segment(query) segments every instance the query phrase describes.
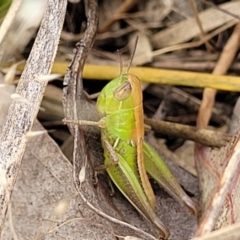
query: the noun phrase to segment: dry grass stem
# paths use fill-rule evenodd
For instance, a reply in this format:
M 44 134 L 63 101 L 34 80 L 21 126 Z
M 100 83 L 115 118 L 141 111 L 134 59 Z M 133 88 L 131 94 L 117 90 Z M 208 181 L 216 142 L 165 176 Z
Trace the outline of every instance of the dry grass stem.
M 237 24 L 232 34 L 224 48 L 222 54 L 221 54 L 217 64 L 214 69 L 213 72 L 214 75 L 222 75 L 226 73 L 231 65 L 239 48 L 240 40 L 240 24 Z M 215 101 L 216 90 L 208 88 L 204 90 L 203 95 L 202 103 L 200 107 L 198 115 L 197 126 L 201 128 L 206 128 L 210 119 L 213 106 L 213 105 Z
M 189 2 L 192 8 L 194 13 L 195 19 L 200 30 L 200 34 L 201 38 L 203 38 L 205 34 L 202 26 L 201 21 L 199 17 L 198 12 L 196 6 L 195 0 L 189 0 Z M 208 52 L 212 51 L 213 49 L 209 42 L 207 40 L 205 43 L 206 49 L 207 47 Z

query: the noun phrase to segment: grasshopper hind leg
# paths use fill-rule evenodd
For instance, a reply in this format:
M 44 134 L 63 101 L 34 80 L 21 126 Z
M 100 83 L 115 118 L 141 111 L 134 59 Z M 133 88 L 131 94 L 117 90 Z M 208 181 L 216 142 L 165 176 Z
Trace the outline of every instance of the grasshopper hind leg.
M 108 174 L 114 183 L 120 191 L 138 211 L 138 212 L 150 222 L 161 236 L 165 239 L 168 237 L 169 233 L 167 229 L 163 223 L 159 220 L 151 206 L 148 198 L 140 182 L 140 177 L 124 158 L 118 153 L 117 149 L 114 149 L 114 142 L 112 142 L 113 146 L 111 144 L 108 140 L 102 138 L 102 142 L 104 150 L 105 162 L 105 167 Z
M 144 143 L 144 162 L 145 160 L 146 169 L 149 175 L 160 185 L 173 197 L 183 206 L 191 213 L 195 215 L 199 212 L 199 208 L 198 204 L 187 195 L 182 188 L 168 167 L 163 160 L 156 152 L 152 147 L 145 142 Z

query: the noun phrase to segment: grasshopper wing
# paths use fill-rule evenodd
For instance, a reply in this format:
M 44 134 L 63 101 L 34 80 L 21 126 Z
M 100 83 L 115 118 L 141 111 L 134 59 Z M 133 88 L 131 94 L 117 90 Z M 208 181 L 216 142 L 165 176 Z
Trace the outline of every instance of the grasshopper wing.
M 184 191 L 165 163 L 162 159 L 150 145 L 145 142 L 143 144 L 144 156 L 145 166 L 148 173 L 156 182 L 160 185 L 173 197 L 182 205 L 186 207 L 191 213 L 196 214 L 197 214 L 198 210 L 198 206 Z
M 122 193 L 129 201 L 136 208 L 140 214 L 144 217 L 159 230 L 161 235 L 164 239 L 168 237 L 169 233 L 167 229 L 164 225 L 158 218 L 154 212 L 142 187 L 140 183 L 139 178 L 133 170 L 121 155 L 117 153 L 114 149 L 107 141 L 103 141 L 104 154 L 105 158 L 105 164 L 107 167 L 106 171 L 114 183 Z

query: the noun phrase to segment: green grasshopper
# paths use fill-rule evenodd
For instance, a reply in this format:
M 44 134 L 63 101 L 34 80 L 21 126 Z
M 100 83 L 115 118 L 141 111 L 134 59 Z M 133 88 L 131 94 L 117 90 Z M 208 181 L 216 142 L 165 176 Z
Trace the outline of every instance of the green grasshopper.
M 104 152 L 106 170 L 111 179 L 122 193 L 141 214 L 156 228 L 160 231 L 160 237 L 167 238 L 169 234 L 168 230 L 158 218 L 154 212 L 155 204 L 155 197 L 152 188 L 148 179 L 147 173 L 157 182 L 182 205 L 186 207 L 191 213 L 196 214 L 197 210 L 196 204 L 188 197 L 166 165 L 153 148 L 148 145 L 144 140 L 144 122 L 142 100 L 142 92 L 140 82 L 138 78 L 131 74 L 124 74 L 109 82 L 103 89 L 100 94 L 97 101 L 97 108 L 99 113 L 103 115 L 99 122 L 95 122 L 80 120 L 77 124 L 88 125 L 98 125 L 101 129 L 101 139 Z M 73 122 L 71 119 L 66 121 Z

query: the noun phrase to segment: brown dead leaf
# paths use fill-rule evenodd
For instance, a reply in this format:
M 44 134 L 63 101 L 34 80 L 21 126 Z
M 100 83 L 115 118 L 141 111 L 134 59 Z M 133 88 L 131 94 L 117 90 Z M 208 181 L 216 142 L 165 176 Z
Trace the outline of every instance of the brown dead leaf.
M 14 229 L 19 239 L 41 239 L 55 239 L 59 239 L 58 235 L 65 238 L 72 237 L 69 239 L 114 239 L 112 234 L 113 230 L 109 224 L 105 219 L 101 218 L 88 208 L 76 195 L 76 191 L 73 183 L 72 174 L 72 167 L 70 163 L 62 153 L 56 143 L 45 133 L 40 136 L 34 137 L 29 142 L 23 159 L 20 173 L 13 193 L 11 202 L 12 208 L 12 216 Z M 62 200 L 69 200 L 69 205 L 64 214 L 58 217 L 54 216 L 54 210 Z M 9 228 L 9 220 L 5 225 L 3 232 L 3 239 L 12 239 L 12 233 Z M 32 131 L 37 131 L 44 130 L 38 122 L 36 121 Z M 98 206 L 97 199 L 92 196 L 91 201 Z M 92 187 L 89 186 L 88 192 L 95 191 Z
M 185 141 L 185 143 L 173 153 L 178 156 L 178 164 L 181 166 L 189 172 L 195 176 L 197 176 L 196 168 L 194 160 L 194 145 L 196 144 L 192 141 Z
M 194 19 L 187 19 L 175 24 L 171 27 L 161 31 L 153 36 L 153 43 L 155 48 L 161 48 L 181 43 L 188 41 L 195 37 L 199 36 L 200 31 L 198 25 Z M 217 9 L 213 8 L 208 9 L 203 11 L 199 13 L 199 17 L 202 25 L 203 30 L 205 33 L 210 31 L 220 26 L 225 24 L 234 19 L 234 17 L 226 13 L 222 12 Z M 240 1 L 232 1 L 234 2 L 229 2 L 219 5 L 220 8 L 237 16 L 239 16 L 239 12 L 238 10 L 240 6 Z
M 101 12 L 107 13 L 109 14 L 107 18 L 103 24 L 103 26 L 101 26 L 98 32 L 101 33 L 103 33 L 109 30 L 109 29 L 114 23 L 118 18 L 119 20 L 120 15 L 125 12 L 132 8 L 137 2 L 136 0 L 125 0 L 123 3 L 119 2 L 119 4 L 116 4 L 116 2 L 117 1 L 111 2 L 115 4 L 113 4 L 110 6 L 109 7 L 109 2 L 102 7 L 108 8 Z M 114 12 L 113 8 L 117 9 Z M 114 13 L 114 14 L 111 13 L 115 12 Z
M 223 240 L 239 240 L 240 236 L 240 223 L 237 223 L 226 227 L 224 227 L 222 228 L 213 232 L 206 234 L 204 234 L 204 236 L 197 237 L 191 240 L 216 240 L 214 239 Z
M 201 198 L 203 213 L 196 235 L 200 236 L 211 231 L 237 222 L 240 220 L 239 207 L 239 196 L 240 192 L 239 177 L 239 150 L 240 152 L 239 132 L 235 138 L 225 147 L 218 150 L 205 147 L 200 145 L 196 145 L 196 162 L 198 169 L 200 187 L 202 194 Z M 238 24 L 229 40 L 214 70 L 213 74 L 224 74 L 228 69 L 232 62 L 239 47 L 240 39 L 240 24 Z M 198 127 L 207 127 L 215 97 L 216 90 L 210 89 L 204 89 L 203 101 L 199 111 L 198 120 Z

